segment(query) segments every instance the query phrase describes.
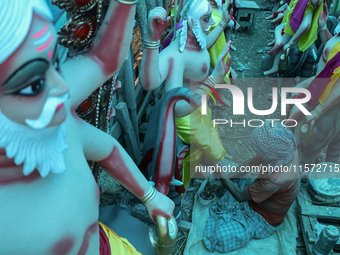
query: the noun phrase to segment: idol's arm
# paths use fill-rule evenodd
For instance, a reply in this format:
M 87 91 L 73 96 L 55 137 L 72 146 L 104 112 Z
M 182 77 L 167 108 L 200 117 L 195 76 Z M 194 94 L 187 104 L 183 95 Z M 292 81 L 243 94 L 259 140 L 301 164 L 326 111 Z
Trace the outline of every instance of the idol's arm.
M 174 63 L 174 59 L 173 56 L 169 55 L 169 49 L 165 49 L 160 55 L 159 51 L 159 47 L 158 43 L 161 38 L 163 31 L 168 24 L 172 20 L 167 15 L 166 11 L 161 7 L 157 7 L 150 11 L 148 17 L 147 36 L 147 40 L 144 44 L 143 56 L 142 57 L 140 71 L 140 81 L 142 85 L 145 90 L 153 90 L 159 87 L 169 74 L 170 73 Z
M 66 80 L 70 87 L 70 101 L 72 105 L 78 105 L 96 89 L 117 72 L 125 60 L 131 43 L 135 11 L 135 5 L 122 4 L 116 0 L 111 0 L 106 16 L 95 39 L 91 48 L 87 53 L 68 60 L 60 66 L 62 70 Z M 127 2 L 132 2 L 135 0 L 124 0 Z
M 132 193 L 139 198 L 142 198 L 154 189 L 153 188 L 130 157 L 118 142 L 117 140 L 87 123 L 83 122 L 79 122 L 79 137 L 82 143 L 84 154 L 87 160 L 95 161 L 111 176 Z M 144 202 L 151 218 L 155 221 L 155 216 L 160 215 L 170 219 L 174 208 L 173 202 L 166 196 L 156 191 L 154 198 L 148 202 Z
M 220 35 L 227 27 L 233 15 L 233 8 L 230 13 L 229 15 L 228 11 L 229 1 L 228 4 L 223 6 L 222 8 L 223 16 L 222 14 L 222 19 L 218 25 L 207 35 L 207 43 L 206 45 L 207 49 L 211 48 L 215 43 Z
M 294 44 L 298 42 L 298 41 L 309 29 L 311 25 L 314 11 L 304 16 L 304 17 L 301 23 L 301 24 L 295 33 L 292 37 L 290 41 L 284 46 L 284 50 L 288 49 L 289 48 Z
M 323 45 L 327 45 L 325 44 L 333 37 L 327 28 L 327 27 L 326 23 L 328 15 L 328 9 L 327 4 L 328 3 L 324 2 L 323 11 L 319 17 L 318 22 L 319 32 Z

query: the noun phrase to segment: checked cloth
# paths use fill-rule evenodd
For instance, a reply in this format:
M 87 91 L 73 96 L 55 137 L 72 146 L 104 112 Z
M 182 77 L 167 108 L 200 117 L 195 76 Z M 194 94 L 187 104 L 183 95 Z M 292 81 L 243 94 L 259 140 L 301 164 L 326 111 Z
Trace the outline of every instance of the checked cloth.
M 276 231 L 279 226 L 272 226 L 259 214 L 250 207 L 247 201 L 240 203 L 234 199 L 234 197 L 227 191 L 215 206 L 214 204 L 210 209 L 210 217 L 207 224 L 204 235 L 203 242 L 206 248 L 210 251 L 228 252 L 239 249 L 248 243 L 252 238 L 260 239 L 268 237 Z M 242 189 L 250 185 L 254 182 L 254 179 L 246 178 L 234 179 L 232 180 L 238 187 Z

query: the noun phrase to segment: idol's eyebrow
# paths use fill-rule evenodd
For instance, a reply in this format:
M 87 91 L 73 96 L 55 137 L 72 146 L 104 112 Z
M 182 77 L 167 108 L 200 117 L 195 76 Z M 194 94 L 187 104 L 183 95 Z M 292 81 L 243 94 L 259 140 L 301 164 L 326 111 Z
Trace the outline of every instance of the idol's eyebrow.
M 210 13 L 209 13 L 203 16 L 206 18 L 213 16 L 212 15 L 211 11 Z
M 26 81 L 33 77 L 37 75 L 41 75 L 45 74 L 48 69 L 50 65 L 48 61 L 44 59 L 40 58 L 36 59 L 34 59 L 28 62 L 27 62 L 20 67 L 6 80 L 2 86 L 5 89 L 14 89 L 21 86 L 25 84 Z

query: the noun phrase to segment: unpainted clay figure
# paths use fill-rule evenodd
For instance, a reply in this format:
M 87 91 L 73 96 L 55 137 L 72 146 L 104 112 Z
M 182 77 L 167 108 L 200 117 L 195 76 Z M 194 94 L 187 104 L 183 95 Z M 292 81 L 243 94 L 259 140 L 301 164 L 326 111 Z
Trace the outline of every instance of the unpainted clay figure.
M 0 133 L 0 200 L 2 207 L 0 214 L 0 254 L 90 254 L 122 254 L 130 250 L 131 254 L 139 254 L 126 239 L 121 239 L 103 225 L 98 224 L 99 191 L 86 160 L 97 161 L 110 175 L 144 202 L 152 219 L 159 215 L 170 219 L 174 206 L 171 200 L 154 189 L 144 177 L 129 156 L 114 138 L 99 130 L 77 117 L 75 109 L 87 96 L 117 72 L 125 60 L 130 46 L 135 12 L 136 0 L 111 0 L 107 14 L 92 47 L 87 53 L 60 64 L 57 48 L 57 36 L 49 9 L 44 0 L 0 0 L 0 7 Z M 109 240 L 116 245 L 110 249 Z

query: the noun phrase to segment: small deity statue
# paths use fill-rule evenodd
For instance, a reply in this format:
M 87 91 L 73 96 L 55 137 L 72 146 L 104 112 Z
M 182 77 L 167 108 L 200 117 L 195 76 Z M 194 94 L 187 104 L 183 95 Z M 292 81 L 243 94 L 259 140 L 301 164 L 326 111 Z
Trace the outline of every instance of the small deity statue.
M 285 61 L 289 54 L 289 48 L 297 42 L 299 49 L 303 52 L 309 48 L 317 38 L 318 23 L 317 22 L 320 15 L 323 9 L 322 0 L 292 0 L 289 5 L 282 22 L 275 30 L 275 46 L 268 53 L 268 55 L 275 55 L 273 66 L 270 70 L 264 72 L 264 75 L 272 75 L 279 72 L 279 64 L 280 60 Z
M 206 84 L 213 89 L 216 84 L 220 82 L 229 70 L 231 62 L 230 56 L 226 64 L 224 60 L 228 53 L 230 45 L 230 42 L 226 45 L 217 60 L 216 65 L 211 75 L 209 76 L 210 57 L 207 49 L 211 47 L 232 18 L 225 12 L 222 20 L 216 28 L 207 35 L 211 27 L 215 23 L 212 17 L 212 10 L 207 0 L 190 0 L 185 5 L 181 15 L 183 26 L 178 32 L 178 36 L 169 46 L 159 53 L 160 38 L 164 29 L 170 21 L 171 17 L 167 17 L 166 11 L 162 8 L 158 7 L 150 11 L 148 18 L 147 40 L 145 43 L 140 72 L 140 80 L 143 87 L 147 90 L 153 90 L 157 88 L 164 82 L 165 86 L 165 93 L 175 88 L 186 88 L 193 92 L 203 94 L 199 88 L 207 88 Z M 192 109 L 186 101 L 182 100 L 175 104 L 176 125 L 177 135 L 187 144 L 193 145 L 190 150 L 190 155 L 199 152 L 195 157 L 198 165 L 203 154 L 212 161 L 221 161 L 225 156 L 225 150 L 219 135 L 218 126 L 212 127 L 211 111 L 208 108 L 207 115 L 201 115 L 201 108 Z M 206 131 L 197 135 L 199 129 Z M 183 180 L 186 185 L 189 179 Z M 190 161 L 190 156 L 185 159 Z
M 153 188 L 118 142 L 114 138 L 99 130 L 77 117 L 75 111 L 79 104 L 92 92 L 117 72 L 125 60 L 130 46 L 135 12 L 136 0 L 111 0 L 105 19 L 90 50 L 86 53 L 59 64 L 57 45 L 57 35 L 52 20 L 52 16 L 44 0 L 0 0 L 0 85 L 0 200 L 3 208 L 0 212 L 1 237 L 0 242 L 0 254 L 89 254 L 93 255 L 106 254 L 121 254 L 128 249 L 134 254 L 140 254 L 130 243 L 116 235 L 102 224 L 98 225 L 99 203 L 99 191 L 86 160 L 96 161 L 116 180 L 143 201 L 152 219 L 160 215 L 170 220 L 174 206 L 171 200 Z M 110 248 L 110 243 L 114 243 L 116 247 Z

